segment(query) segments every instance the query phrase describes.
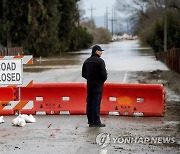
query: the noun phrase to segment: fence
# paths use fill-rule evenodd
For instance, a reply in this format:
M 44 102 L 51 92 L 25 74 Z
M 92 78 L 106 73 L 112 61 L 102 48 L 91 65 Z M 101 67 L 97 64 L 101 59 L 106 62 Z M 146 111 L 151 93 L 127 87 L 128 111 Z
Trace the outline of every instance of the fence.
M 157 59 L 163 62 L 171 69 L 178 73 L 180 73 L 180 48 L 173 48 L 165 52 L 159 52 L 155 54 Z
M 0 56 L 12 56 L 19 55 L 23 55 L 23 47 L 15 47 L 11 48 L 5 48 L 0 51 Z

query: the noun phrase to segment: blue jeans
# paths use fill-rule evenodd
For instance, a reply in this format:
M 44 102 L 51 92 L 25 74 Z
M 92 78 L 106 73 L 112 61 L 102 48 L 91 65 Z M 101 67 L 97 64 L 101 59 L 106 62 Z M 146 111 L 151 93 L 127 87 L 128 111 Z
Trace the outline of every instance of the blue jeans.
M 103 87 L 100 87 L 96 88 L 87 88 L 87 102 L 86 111 L 89 125 L 90 124 L 99 124 L 101 123 L 100 118 L 100 107 L 102 96 Z

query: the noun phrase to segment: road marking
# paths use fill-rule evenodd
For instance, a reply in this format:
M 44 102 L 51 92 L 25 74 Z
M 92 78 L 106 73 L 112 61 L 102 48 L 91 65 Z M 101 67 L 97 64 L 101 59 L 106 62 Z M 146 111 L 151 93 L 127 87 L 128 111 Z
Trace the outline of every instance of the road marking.
M 124 76 L 123 83 L 126 82 L 128 74 L 128 72 L 126 72 Z

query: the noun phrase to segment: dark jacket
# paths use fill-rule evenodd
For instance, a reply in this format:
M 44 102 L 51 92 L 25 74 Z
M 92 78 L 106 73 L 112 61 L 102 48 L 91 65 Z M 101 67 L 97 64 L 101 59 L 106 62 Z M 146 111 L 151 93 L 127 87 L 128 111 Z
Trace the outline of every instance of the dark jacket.
M 107 78 L 107 74 L 104 60 L 100 58 L 97 54 L 93 54 L 87 59 L 86 59 L 82 67 L 82 78 L 83 76 L 86 80 L 87 78 L 87 87 L 90 88 L 102 87 Z

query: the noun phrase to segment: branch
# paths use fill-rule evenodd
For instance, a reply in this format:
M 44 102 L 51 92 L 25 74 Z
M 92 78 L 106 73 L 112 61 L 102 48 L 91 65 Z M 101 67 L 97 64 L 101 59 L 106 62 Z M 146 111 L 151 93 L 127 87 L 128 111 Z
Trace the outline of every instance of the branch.
M 117 0 L 118 5 L 116 6 L 120 6 L 120 8 L 116 8 L 120 11 L 124 11 L 124 12 L 132 14 L 132 12 L 137 12 L 135 13 L 140 14 L 148 18 L 150 17 L 145 13 L 145 10 L 147 7 L 148 0 L 133 0 L 126 2 L 128 1 L 121 0 Z

